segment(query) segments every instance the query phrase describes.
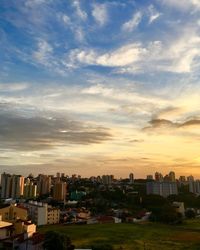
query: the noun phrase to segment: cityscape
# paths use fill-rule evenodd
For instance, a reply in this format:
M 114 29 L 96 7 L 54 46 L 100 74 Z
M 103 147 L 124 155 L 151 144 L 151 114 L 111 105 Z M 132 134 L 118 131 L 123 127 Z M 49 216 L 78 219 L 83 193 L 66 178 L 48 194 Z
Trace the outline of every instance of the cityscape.
M 194 250 L 200 249 L 200 45 L 200 0 L 0 0 L 0 206 L 0 250 L 158 250 Z
M 154 175 L 148 174 L 145 179 L 135 179 L 132 172 L 125 178 L 116 179 L 113 175 L 92 176 L 87 178 L 83 178 L 79 175 L 75 174 L 71 176 L 59 172 L 54 175 L 39 174 L 34 177 L 31 173 L 26 177 L 19 175 L 4 173 L 1 174 L 0 235 L 3 249 L 14 249 L 16 248 L 23 249 L 29 244 L 30 249 L 42 249 L 46 241 L 41 227 L 53 225 L 59 226 L 80 225 L 84 228 L 86 225 L 117 224 L 137 224 L 158 221 L 164 223 L 182 224 L 184 220 L 193 218 L 200 215 L 200 180 L 196 179 L 191 175 L 187 177 L 183 176 L 176 177 L 175 172 L 171 171 L 165 175 L 156 171 Z M 75 249 L 74 245 L 70 243 L 69 249 Z M 103 250 L 105 246 L 100 246 Z

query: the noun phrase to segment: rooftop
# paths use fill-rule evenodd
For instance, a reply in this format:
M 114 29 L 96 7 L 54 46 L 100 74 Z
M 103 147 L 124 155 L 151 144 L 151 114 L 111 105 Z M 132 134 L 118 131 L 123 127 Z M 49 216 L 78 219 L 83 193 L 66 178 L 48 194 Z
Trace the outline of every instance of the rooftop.
M 12 223 L 7 222 L 3 221 L 0 221 L 0 229 L 7 227 L 12 226 Z

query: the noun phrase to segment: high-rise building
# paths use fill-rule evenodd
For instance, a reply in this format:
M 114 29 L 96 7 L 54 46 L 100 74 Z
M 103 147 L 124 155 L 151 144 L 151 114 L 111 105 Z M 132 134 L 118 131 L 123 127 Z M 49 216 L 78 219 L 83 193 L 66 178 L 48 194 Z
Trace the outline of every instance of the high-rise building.
M 13 198 L 21 198 L 19 197 L 23 196 L 24 190 L 24 177 L 22 176 L 17 175 L 13 175 L 12 178 L 12 185 L 11 183 L 12 187 L 11 196 Z
M 168 182 L 166 181 L 171 181 L 170 177 L 168 176 L 170 175 L 165 175 L 163 179 L 163 181 Z
M 114 177 L 113 175 L 103 175 L 102 178 L 102 183 L 106 185 L 111 185 L 113 181 Z
M 156 181 L 158 182 L 147 182 L 146 186 L 147 188 L 147 194 L 156 194 L 161 196 L 166 197 L 173 194 L 178 194 L 178 191 L 176 182 L 160 182 Z
M 187 181 L 189 182 L 194 181 L 194 177 L 191 175 L 187 177 Z
M 24 186 L 24 198 L 35 198 L 37 195 L 37 185 L 32 181 L 28 178 L 27 178 L 25 183 Z
M 153 180 L 153 175 L 147 175 L 146 179 L 149 180 Z
M 163 175 L 161 173 L 157 172 L 155 174 L 155 181 L 163 181 Z
M 134 182 L 134 175 L 135 174 L 131 173 L 129 175 L 129 180 L 132 185 Z
M 38 177 L 37 186 L 37 193 L 38 195 L 42 195 L 50 193 L 51 187 L 51 176 L 45 175 L 40 174 Z
M 2 189 L 1 194 L 1 198 L 20 198 L 22 195 L 23 197 L 24 187 L 24 177 L 19 175 L 12 175 L 4 173 L 1 176 L 1 185 Z
M 53 191 L 53 199 L 57 201 L 61 201 L 65 202 L 66 198 L 67 187 L 67 183 L 65 182 L 58 182 L 54 184 Z
M 186 177 L 184 176 L 180 176 L 179 178 L 179 182 L 184 183 L 186 182 Z
M 196 180 L 194 181 L 189 181 L 189 192 L 193 193 L 197 195 L 200 195 L 200 180 Z
M 12 189 L 11 183 L 11 179 L 12 179 L 11 175 L 4 172 L 5 173 L 1 174 L 1 198 L 11 198 L 11 187 Z
M 175 176 L 175 172 L 171 171 L 169 174 L 169 178 L 171 182 L 175 182 L 176 180 Z

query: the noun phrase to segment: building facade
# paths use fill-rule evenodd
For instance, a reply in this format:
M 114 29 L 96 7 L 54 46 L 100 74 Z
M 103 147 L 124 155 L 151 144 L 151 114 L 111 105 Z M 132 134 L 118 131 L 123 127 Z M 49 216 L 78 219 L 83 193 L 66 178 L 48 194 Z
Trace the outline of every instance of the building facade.
M 165 197 L 175 194 L 176 195 L 178 194 L 178 190 L 176 182 L 147 182 L 146 186 L 147 190 L 147 194 L 154 194 L 159 195 Z

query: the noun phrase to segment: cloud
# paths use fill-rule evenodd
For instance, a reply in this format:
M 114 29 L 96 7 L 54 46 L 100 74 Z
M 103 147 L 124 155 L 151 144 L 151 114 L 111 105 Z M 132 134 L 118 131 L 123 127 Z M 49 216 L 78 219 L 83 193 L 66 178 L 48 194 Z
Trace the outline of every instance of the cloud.
M 37 44 L 38 48 L 37 51 L 33 52 L 33 58 L 37 60 L 36 61 L 40 63 L 45 66 L 50 66 L 51 64 L 51 58 L 53 51 L 53 49 L 51 45 L 46 41 L 42 39 L 39 39 L 38 43 Z
M 161 16 L 161 13 L 158 12 L 153 5 L 151 5 L 148 7 L 149 17 L 149 23 L 151 24 L 152 23 Z
M 158 41 L 160 40 L 151 41 L 146 44 L 140 42 L 127 44 L 113 50 L 106 52 L 102 52 L 92 49 L 76 49 L 72 50 L 66 60 L 71 67 L 79 67 L 82 65 L 96 65 L 106 67 L 113 67 L 113 73 L 127 74 L 133 74 L 137 72 L 141 73 L 148 72 L 169 72 L 181 74 L 184 73 L 192 73 L 198 70 L 199 66 L 198 60 L 200 57 L 200 36 L 198 36 L 194 30 L 190 30 L 187 28 L 175 38 L 168 41 Z
M 98 53 L 97 51 L 91 50 L 81 50 L 77 49 L 73 50 L 70 54 L 70 59 L 75 65 L 78 61 L 78 63 L 92 65 L 97 65 L 111 67 L 119 67 L 126 66 L 138 61 L 146 52 L 146 50 L 142 48 L 140 44 L 138 43 L 134 43 L 127 45 L 120 47 L 120 48 L 110 52 L 106 53 Z
M 173 129 L 179 129 L 186 128 L 191 129 L 191 127 L 196 126 L 200 127 L 200 119 L 189 119 L 185 121 L 181 122 L 175 122 L 165 119 L 152 119 L 150 122 L 149 120 L 150 126 L 143 128 L 143 131 L 151 131 L 159 129 L 157 130 L 161 131 L 162 129 L 162 131 L 167 133 L 169 130 Z M 192 130 L 191 131 L 192 133 Z
M 20 91 L 24 90 L 28 88 L 29 84 L 25 83 L 13 83 L 9 84 L 5 83 L 0 83 L 0 92 L 11 92 Z
M 182 1 L 176 0 L 162 0 L 161 2 L 165 5 L 172 6 L 170 7 L 175 7 L 181 10 L 186 11 L 189 9 L 194 8 L 198 9 L 199 11 L 200 7 L 200 1 L 198 0 L 180 0 Z
M 7 109 L 7 112 L 0 111 L 0 135 L 1 143 L 0 148 L 13 150 L 26 151 L 34 151 L 46 149 L 73 144 L 80 144 L 85 145 L 99 143 L 103 142 L 105 140 L 111 139 L 111 135 L 108 129 L 98 126 L 72 120 L 66 117 L 58 116 L 46 116 L 39 115 L 31 116 L 24 116 L 22 112 L 20 112 L 21 114 L 12 112 Z
M 199 66 L 198 60 L 200 57 L 200 35 L 199 37 L 193 29 L 186 28 L 181 34 L 174 39 L 167 41 L 157 41 L 149 42 L 146 47 L 142 44 L 140 44 L 140 49 L 146 52 L 145 54 L 141 54 L 137 61 L 133 64 L 125 65 L 127 67 L 122 67 L 118 69 L 117 73 L 133 73 L 138 70 L 140 72 L 170 72 L 182 74 L 183 73 L 188 73 L 186 74 L 192 73 L 198 70 Z
M 200 126 L 200 120 L 198 119 L 192 119 L 190 120 L 189 120 L 181 124 L 180 127 L 185 127 L 196 126 Z
M 85 40 L 85 32 L 84 32 L 82 27 L 77 23 L 72 20 L 71 19 L 68 15 L 62 13 L 58 13 L 57 16 L 59 21 L 64 24 L 66 28 L 70 29 L 71 31 L 74 35 L 76 41 L 81 42 Z
M 94 4 L 93 7 L 92 14 L 97 23 L 101 26 L 104 26 L 107 22 L 108 21 L 108 17 L 107 8 L 105 4 Z
M 163 56 L 170 61 L 171 61 L 171 66 L 169 63 L 168 70 L 170 71 L 180 73 L 188 73 L 192 72 L 195 66 L 194 64 L 197 57 L 200 57 L 200 37 L 195 34 L 191 34 L 189 30 L 188 29 L 188 33 L 186 29 L 186 33 L 182 35 L 182 37 L 173 42 L 166 53 L 163 53 Z M 166 69 L 167 71 L 167 66 Z
M 78 17 L 84 21 L 88 20 L 87 19 L 87 13 L 81 9 L 80 1 L 78 0 L 73 0 L 73 3 L 72 3 L 76 10 L 76 13 Z
M 25 6 L 32 8 L 34 8 L 38 7 L 38 5 L 44 4 L 50 2 L 51 0 L 50 1 L 44 0 L 26 0 L 25 2 Z
M 178 127 L 178 124 L 176 123 L 172 123 L 174 122 L 164 119 L 153 119 L 149 122 L 151 126 L 149 127 L 145 127 L 144 130 L 154 129 L 167 128 L 171 128 Z
M 63 24 L 70 25 L 71 25 L 71 21 L 68 15 L 64 14 L 58 16 L 62 19 L 62 21 L 65 23 Z
M 131 32 L 132 31 L 138 26 L 142 19 L 142 14 L 139 10 L 138 12 L 134 13 L 131 19 L 123 24 L 122 26 L 122 30 Z

